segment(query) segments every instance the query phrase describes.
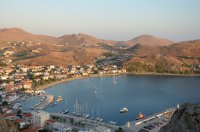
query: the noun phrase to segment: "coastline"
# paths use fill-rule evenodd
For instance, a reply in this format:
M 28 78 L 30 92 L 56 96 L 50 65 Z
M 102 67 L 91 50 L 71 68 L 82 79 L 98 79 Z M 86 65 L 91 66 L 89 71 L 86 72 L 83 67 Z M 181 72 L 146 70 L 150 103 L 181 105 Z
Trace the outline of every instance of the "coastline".
M 68 78 L 61 80 L 53 82 L 43 86 L 41 86 L 35 89 L 41 90 L 44 90 L 50 87 L 60 84 L 72 81 L 82 79 L 90 78 L 101 77 L 112 76 L 116 76 L 124 73 L 118 73 L 116 74 L 110 74 L 96 75 L 84 76 L 76 77 Z
M 132 75 L 148 75 L 163 76 L 179 76 L 182 77 L 180 76 L 185 77 L 200 77 L 200 74 L 180 74 L 166 73 L 162 73 L 148 72 L 128 72 L 125 74 Z
M 147 75 L 152 76 L 150 75 L 157 76 L 173 76 L 188 77 L 200 77 L 200 75 L 198 74 L 180 74 L 164 73 L 154 73 L 146 72 L 142 73 L 136 72 L 126 72 L 128 73 L 123 73 L 109 74 L 97 75 L 99 74 L 95 75 L 83 76 L 77 77 L 67 78 L 62 80 L 56 81 L 46 85 L 42 86 L 41 86 L 35 89 L 42 90 L 44 90 L 50 87 L 60 84 L 76 80 L 89 78 L 100 77 L 112 76 L 125 75 Z

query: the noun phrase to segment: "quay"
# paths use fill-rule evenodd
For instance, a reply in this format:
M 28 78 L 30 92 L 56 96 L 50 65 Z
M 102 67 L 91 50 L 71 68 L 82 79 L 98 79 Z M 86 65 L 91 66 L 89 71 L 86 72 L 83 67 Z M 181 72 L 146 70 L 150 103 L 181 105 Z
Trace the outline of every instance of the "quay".
M 53 99 L 54 101 L 54 96 L 52 95 L 45 95 L 43 100 L 32 108 L 35 110 L 41 110 L 48 106 L 51 102 L 52 104 Z
M 64 123 L 69 125 L 67 126 L 74 126 L 72 127 L 76 126 L 73 124 L 84 124 L 85 128 L 85 130 L 91 130 L 91 129 L 95 131 L 97 130 L 95 129 L 110 129 L 111 132 L 113 132 L 119 128 L 121 126 L 113 125 L 108 123 L 102 122 L 95 120 L 90 119 L 88 118 L 80 117 L 72 115 L 67 114 L 55 113 L 50 113 L 51 117 L 55 119 L 55 118 L 59 120 L 59 121 L 63 121 L 62 120 L 66 122 Z M 78 128 L 78 126 L 75 127 Z
M 173 114 L 177 109 L 178 108 L 170 108 L 165 110 L 164 110 L 160 112 L 156 113 L 146 117 L 139 120 L 133 121 L 134 122 L 129 122 L 125 125 L 124 126 L 124 127 L 137 131 L 141 130 L 145 130 L 151 132 L 155 132 L 159 131 L 160 128 L 165 125 L 170 121 L 171 117 Z
M 166 125 L 170 121 L 171 117 L 173 114 L 177 109 L 178 108 L 170 108 L 157 113 L 156 113 L 146 117 L 139 120 L 133 121 L 134 122 L 129 122 L 125 125 L 121 126 L 117 125 L 114 125 L 108 122 L 102 122 L 94 119 L 88 118 L 82 116 L 67 114 L 58 113 L 50 112 L 49 114 L 51 119 L 55 120 L 56 122 L 61 124 L 63 126 L 67 126 L 67 127 L 79 130 L 83 130 L 86 131 L 91 130 L 95 132 L 99 132 L 103 131 L 110 132 L 114 132 L 120 128 L 124 131 L 127 132 L 136 132 L 141 131 L 154 132 L 158 132 L 162 126 Z

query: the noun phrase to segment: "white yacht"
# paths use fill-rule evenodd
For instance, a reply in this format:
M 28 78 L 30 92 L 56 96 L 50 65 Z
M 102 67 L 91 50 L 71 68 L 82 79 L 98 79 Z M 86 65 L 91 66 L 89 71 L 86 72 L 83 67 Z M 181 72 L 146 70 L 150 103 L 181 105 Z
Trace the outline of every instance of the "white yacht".
M 120 113 L 124 113 L 128 112 L 128 110 L 125 106 L 124 108 L 120 109 Z
M 66 110 L 61 112 L 63 114 L 67 114 L 69 111 L 67 108 Z
M 116 125 L 117 123 L 118 122 L 110 121 L 108 122 L 112 125 Z

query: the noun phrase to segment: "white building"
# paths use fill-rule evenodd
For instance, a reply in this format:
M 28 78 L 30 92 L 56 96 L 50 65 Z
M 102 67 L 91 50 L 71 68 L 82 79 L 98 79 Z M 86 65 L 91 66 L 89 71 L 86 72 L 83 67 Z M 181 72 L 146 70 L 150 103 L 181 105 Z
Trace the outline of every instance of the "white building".
M 72 128 L 70 127 L 65 126 L 64 124 L 58 123 L 53 123 L 53 127 L 51 131 L 54 132 L 63 132 L 72 131 Z
M 2 75 L 4 76 L 0 76 L 0 79 L 3 80 L 7 80 L 8 78 L 8 76 L 6 75 Z
M 45 123 L 45 121 L 49 119 L 50 118 L 50 114 L 48 112 L 42 111 L 41 110 L 37 112 L 33 111 L 32 113 L 33 117 L 32 122 L 33 124 L 38 126 L 43 127 Z

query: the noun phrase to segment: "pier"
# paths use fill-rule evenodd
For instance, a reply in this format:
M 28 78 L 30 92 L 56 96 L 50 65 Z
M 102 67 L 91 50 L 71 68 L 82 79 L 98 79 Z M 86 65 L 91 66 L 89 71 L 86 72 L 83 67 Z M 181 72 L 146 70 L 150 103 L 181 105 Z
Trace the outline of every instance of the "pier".
M 159 131 L 160 128 L 168 123 L 171 118 L 171 117 L 176 110 L 178 108 L 171 108 L 164 110 L 160 112 L 156 113 L 141 119 L 137 120 L 133 122 L 128 122 L 126 126 L 125 124 L 124 127 L 137 131 L 141 130 L 143 130 L 141 129 L 146 130 L 150 132 Z
M 43 100 L 32 108 L 35 110 L 41 110 L 48 106 L 54 99 L 54 96 L 52 95 L 45 95 Z
M 99 130 L 101 126 L 102 129 L 109 129 L 113 132 L 119 128 L 121 126 L 113 125 L 108 123 L 102 122 L 95 120 L 90 119 L 88 118 L 76 116 L 67 114 L 55 113 L 50 113 L 51 117 L 54 118 L 58 119 L 59 121 L 63 121 L 66 125 L 66 123 L 70 126 L 72 126 L 77 128 L 80 126 L 76 125 L 73 124 L 79 124 L 84 125 L 86 130 L 93 129 L 94 129 L 94 130 L 98 128 Z

